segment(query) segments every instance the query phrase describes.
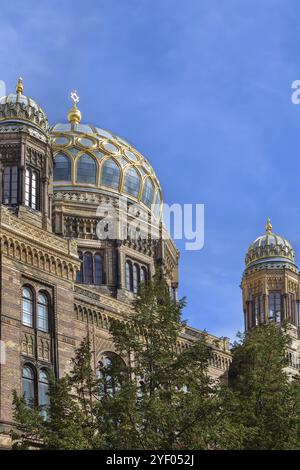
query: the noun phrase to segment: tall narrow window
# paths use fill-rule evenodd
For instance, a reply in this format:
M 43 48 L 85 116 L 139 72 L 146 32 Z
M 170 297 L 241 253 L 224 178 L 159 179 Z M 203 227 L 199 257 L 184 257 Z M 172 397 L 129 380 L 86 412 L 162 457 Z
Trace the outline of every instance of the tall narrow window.
M 22 372 L 22 390 L 23 396 L 27 405 L 33 405 L 34 403 L 35 398 L 34 381 L 34 373 L 31 367 L 27 365 L 23 367 Z
M 84 282 L 87 284 L 93 284 L 93 263 L 92 254 L 90 253 L 85 253 L 84 258 Z
M 142 201 L 150 208 L 153 202 L 154 193 L 154 189 L 152 181 L 148 178 L 147 178 L 144 184 L 144 186 L 142 196 Z
M 79 158 L 77 166 L 77 182 L 95 184 L 96 182 L 96 163 L 94 159 L 90 156 L 85 154 Z
M 102 284 L 103 282 L 103 259 L 101 254 L 100 253 L 96 253 L 94 256 L 94 283 L 97 284 Z
M 38 210 L 39 199 L 38 194 L 39 189 L 38 186 L 38 173 L 30 168 L 27 168 L 25 174 L 25 205 L 35 210 Z
M 39 372 L 38 379 L 38 403 L 41 408 L 40 414 L 46 419 L 47 417 L 47 408 L 49 405 L 50 401 L 48 393 L 49 393 L 49 382 L 47 373 L 45 369 L 41 369 Z
M 281 320 L 282 305 L 281 302 L 281 296 L 280 292 L 270 292 L 269 297 L 269 319 L 274 321 L 275 322 L 280 322 Z
M 39 330 L 43 331 L 48 332 L 49 328 L 49 314 L 48 297 L 44 293 L 40 293 L 38 296 L 38 305 L 37 326 Z
M 126 289 L 132 291 L 133 289 L 132 269 L 132 264 L 130 261 L 126 261 L 125 268 L 125 273 Z
M 31 206 L 33 209 L 37 209 L 37 176 L 36 172 L 32 172 L 32 176 L 31 181 L 32 185 L 31 192 Z
M 140 279 L 140 273 L 139 266 L 135 263 L 133 266 L 133 292 L 136 293 L 137 293 L 138 289 L 138 287 Z
M 252 316 L 252 326 L 257 326 L 259 323 L 259 296 L 255 296 L 252 302 L 252 309 L 253 307 Z
M 77 271 L 76 280 L 77 283 L 83 283 L 83 256 L 82 252 L 79 252 L 80 265 L 80 269 Z
M 140 281 L 143 285 L 144 284 L 147 282 L 147 269 L 143 266 L 142 265 L 140 272 Z
M 139 193 L 140 187 L 140 176 L 138 172 L 137 172 L 135 168 L 131 167 L 132 168 L 128 169 L 125 175 L 124 186 L 124 191 L 129 194 L 135 197 L 137 197 Z
M 25 287 L 22 290 L 22 323 L 27 326 L 32 327 L 33 327 L 33 296 L 32 292 L 29 288 Z
M 120 174 L 120 169 L 117 163 L 112 159 L 109 159 L 104 162 L 102 169 L 101 183 L 106 186 L 111 187 L 117 189 L 119 188 Z
M 55 156 L 55 160 L 54 171 L 54 175 L 53 177 L 54 181 L 71 181 L 71 165 L 70 160 L 67 156 L 60 154 Z
M 3 204 L 9 205 L 13 205 L 17 204 L 17 200 L 18 178 L 18 170 L 16 166 L 12 167 L 5 167 L 3 173 L 3 194 L 2 198 L 3 200 Z

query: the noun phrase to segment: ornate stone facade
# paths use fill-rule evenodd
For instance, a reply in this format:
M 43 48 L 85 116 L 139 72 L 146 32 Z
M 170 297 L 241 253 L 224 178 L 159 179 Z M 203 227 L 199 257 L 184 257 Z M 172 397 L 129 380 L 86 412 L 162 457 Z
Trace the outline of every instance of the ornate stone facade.
M 178 250 L 160 222 L 162 192 L 157 178 L 148 161 L 125 141 L 101 129 L 80 124 L 80 118 L 75 102 L 69 115 L 71 124 L 55 125 L 49 133 L 46 114 L 32 99 L 23 96 L 23 81 L 19 80 L 15 94 L 0 99 L 0 183 L 2 204 L 0 208 L 0 268 L 1 284 L 0 319 L 0 339 L 6 346 L 6 360 L 0 367 L 0 447 L 10 447 L 8 434 L 13 424 L 12 409 L 12 391 L 31 393 L 39 403 L 44 370 L 52 370 L 59 377 L 68 371 L 75 349 L 88 333 L 93 345 L 95 373 L 100 359 L 115 352 L 108 331 L 111 318 L 121 319 L 130 316 L 137 283 L 150 279 L 158 265 L 166 273 L 171 293 L 176 301 L 178 284 Z M 213 352 L 210 370 L 213 377 L 225 377 L 230 361 L 229 341 L 208 335 Z M 114 237 L 98 237 L 97 229 L 99 222 L 104 232 L 108 227 L 107 206 L 114 208 L 117 220 L 126 220 L 117 230 Z M 187 326 L 179 338 L 178 349 L 188 348 L 201 332 Z M 55 170 L 53 183 L 53 165 L 55 161 Z
M 288 372 L 293 376 L 298 375 L 300 368 L 300 280 L 298 268 L 295 263 L 295 253 L 289 241 L 282 237 L 273 233 L 269 218 L 266 227 L 266 233 L 255 240 L 248 249 L 245 260 L 246 266 L 243 276 L 241 286 L 243 293 L 243 306 L 245 330 L 248 331 L 257 326 L 272 321 L 279 325 L 287 322 L 292 341 L 290 349 L 287 353 L 289 358 L 289 365 Z

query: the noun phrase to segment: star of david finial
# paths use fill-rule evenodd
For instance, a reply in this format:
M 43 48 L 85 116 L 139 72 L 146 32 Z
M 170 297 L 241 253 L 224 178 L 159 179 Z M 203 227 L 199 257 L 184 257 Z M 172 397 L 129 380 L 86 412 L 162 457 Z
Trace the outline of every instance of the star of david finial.
M 79 98 L 78 94 L 76 90 L 75 90 L 73 91 L 72 91 L 70 95 L 74 105 L 76 106 L 80 99 Z

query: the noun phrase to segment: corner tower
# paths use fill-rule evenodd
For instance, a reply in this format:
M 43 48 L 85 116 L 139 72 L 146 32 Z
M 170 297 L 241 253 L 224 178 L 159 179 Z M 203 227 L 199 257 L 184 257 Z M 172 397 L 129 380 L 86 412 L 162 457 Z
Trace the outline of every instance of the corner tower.
M 266 233 L 255 240 L 251 244 L 248 249 L 245 260 L 246 268 L 243 274 L 242 282 L 244 318 L 245 322 L 245 331 L 249 330 L 255 326 L 272 321 L 276 323 L 289 322 L 295 330 L 299 330 L 299 273 L 297 265 L 295 263 L 295 254 L 293 248 L 288 240 L 276 234 L 272 230 L 272 226 L 269 218 L 266 225 Z
M 50 187 L 53 169 L 53 161 L 51 149 L 49 142 L 49 129 L 47 117 L 42 108 L 33 100 L 23 94 L 23 80 L 19 78 L 16 88 L 16 92 L 0 98 L 0 158 L 2 182 L 1 202 L 19 217 L 43 229 L 51 231 L 51 194 Z

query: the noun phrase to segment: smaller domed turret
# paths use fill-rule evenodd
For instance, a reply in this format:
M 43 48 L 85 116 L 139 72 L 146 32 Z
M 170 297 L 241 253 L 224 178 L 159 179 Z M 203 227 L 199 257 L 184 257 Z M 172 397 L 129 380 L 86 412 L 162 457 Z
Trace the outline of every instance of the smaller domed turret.
M 288 240 L 283 237 L 272 232 L 273 228 L 269 217 L 266 224 L 266 233 L 253 241 L 249 247 L 246 255 L 245 262 L 247 268 L 255 266 L 260 267 L 264 266 L 266 263 L 276 265 L 284 263 L 290 263 L 295 265 L 295 254 L 292 246 Z
M 48 122 L 46 114 L 40 106 L 32 99 L 24 95 L 23 94 L 23 79 L 19 77 L 16 87 L 16 92 L 0 98 L 0 125 L 9 123 L 20 124 L 26 124 L 31 127 L 36 127 L 45 132 L 48 132 Z

